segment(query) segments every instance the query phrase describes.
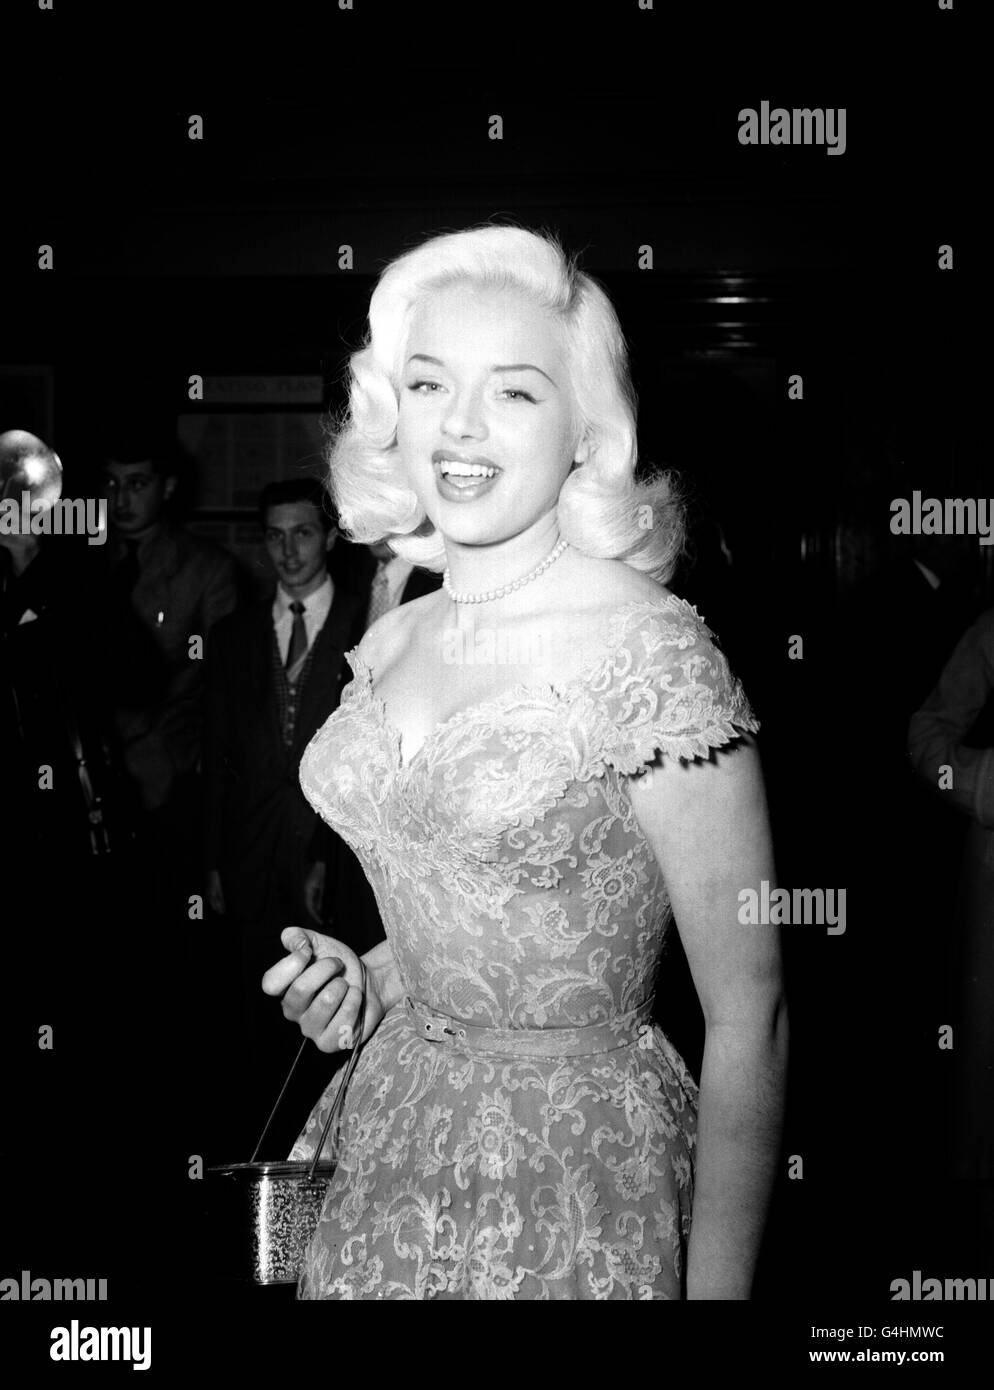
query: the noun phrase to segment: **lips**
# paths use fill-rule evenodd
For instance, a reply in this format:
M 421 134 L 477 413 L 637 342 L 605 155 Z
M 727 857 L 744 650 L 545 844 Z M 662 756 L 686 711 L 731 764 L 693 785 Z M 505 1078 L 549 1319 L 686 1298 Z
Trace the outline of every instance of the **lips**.
M 455 480 L 457 485 L 464 480 L 468 484 L 493 478 L 501 471 L 489 458 L 481 456 L 471 456 L 452 451 L 437 450 L 432 454 L 432 461 L 442 478 Z
M 483 496 L 495 486 L 501 471 L 490 459 L 480 456 L 470 456 L 447 450 L 438 450 L 431 456 L 436 472 L 436 487 L 440 496 L 450 502 L 471 502 Z

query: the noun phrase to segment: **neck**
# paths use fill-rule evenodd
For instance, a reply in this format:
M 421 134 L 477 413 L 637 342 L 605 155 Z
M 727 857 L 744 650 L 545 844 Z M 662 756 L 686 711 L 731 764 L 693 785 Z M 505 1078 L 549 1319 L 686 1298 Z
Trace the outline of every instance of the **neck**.
M 303 587 L 289 589 L 281 582 L 280 587 L 283 593 L 290 601 L 299 600 L 304 600 L 318 591 L 324 584 L 328 576 L 327 569 L 324 569 Z
M 507 540 L 492 545 L 467 545 L 446 539 L 446 551 L 451 587 L 458 593 L 478 593 L 497 589 L 529 574 L 549 555 L 560 539 L 557 517 L 554 509 L 526 530 Z M 527 607 L 534 601 L 528 585 L 495 603 L 505 604 L 521 601 Z M 542 575 L 534 582 L 539 585 L 546 576 Z
M 158 534 L 163 528 L 162 519 L 158 519 L 149 526 L 138 532 L 117 532 L 118 539 L 122 542 L 135 542 L 140 546 Z

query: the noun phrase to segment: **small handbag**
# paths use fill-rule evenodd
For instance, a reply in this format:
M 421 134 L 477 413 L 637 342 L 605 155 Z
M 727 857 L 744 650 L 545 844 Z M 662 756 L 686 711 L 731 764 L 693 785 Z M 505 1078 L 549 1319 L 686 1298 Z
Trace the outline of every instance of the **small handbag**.
M 328 1187 L 336 1169 L 340 1134 L 335 1132 L 332 1158 L 321 1159 L 334 1121 L 340 1115 L 343 1099 L 359 1054 L 366 1015 L 366 974 L 363 962 L 361 1011 L 354 1044 L 311 1161 L 258 1162 L 257 1157 L 309 1040 L 304 1039 L 264 1127 L 249 1162 L 211 1166 L 207 1172 L 231 1180 L 237 1187 L 237 1225 L 242 1235 L 240 1257 L 233 1272 L 235 1279 L 260 1285 L 283 1285 L 297 1283 L 306 1249 L 317 1228 Z

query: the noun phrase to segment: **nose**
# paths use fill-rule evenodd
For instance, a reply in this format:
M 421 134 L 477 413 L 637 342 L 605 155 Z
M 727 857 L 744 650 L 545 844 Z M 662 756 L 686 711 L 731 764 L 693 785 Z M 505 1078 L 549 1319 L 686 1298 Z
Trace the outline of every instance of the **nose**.
M 453 396 L 451 407 L 446 413 L 442 421 L 443 432 L 450 437 L 460 439 L 481 439 L 486 437 L 487 429 L 483 416 L 481 392 L 466 392 Z

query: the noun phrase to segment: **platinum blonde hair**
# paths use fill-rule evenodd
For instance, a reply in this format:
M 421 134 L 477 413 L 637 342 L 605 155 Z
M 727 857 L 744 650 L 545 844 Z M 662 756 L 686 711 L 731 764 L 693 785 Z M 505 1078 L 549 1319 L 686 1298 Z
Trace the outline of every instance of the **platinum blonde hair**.
M 601 285 L 577 267 L 555 238 L 513 226 L 486 226 L 435 237 L 392 261 L 381 274 L 370 300 L 368 338 L 349 360 L 349 401 L 343 416 L 328 428 L 329 483 L 343 531 L 360 544 L 387 539 L 398 554 L 422 567 L 440 572 L 446 565 L 444 542 L 407 483 L 396 440 L 402 365 L 413 311 L 425 295 L 459 282 L 523 292 L 556 318 L 564 335 L 565 357 L 578 413 L 578 432 L 590 442 L 589 459 L 573 468 L 560 489 L 557 514 L 560 533 L 574 548 L 593 557 L 620 559 L 664 584 L 670 579 L 683 552 L 686 534 L 685 505 L 673 475 L 664 471 L 637 483 L 636 401 L 629 373 L 627 347 L 615 310 Z

